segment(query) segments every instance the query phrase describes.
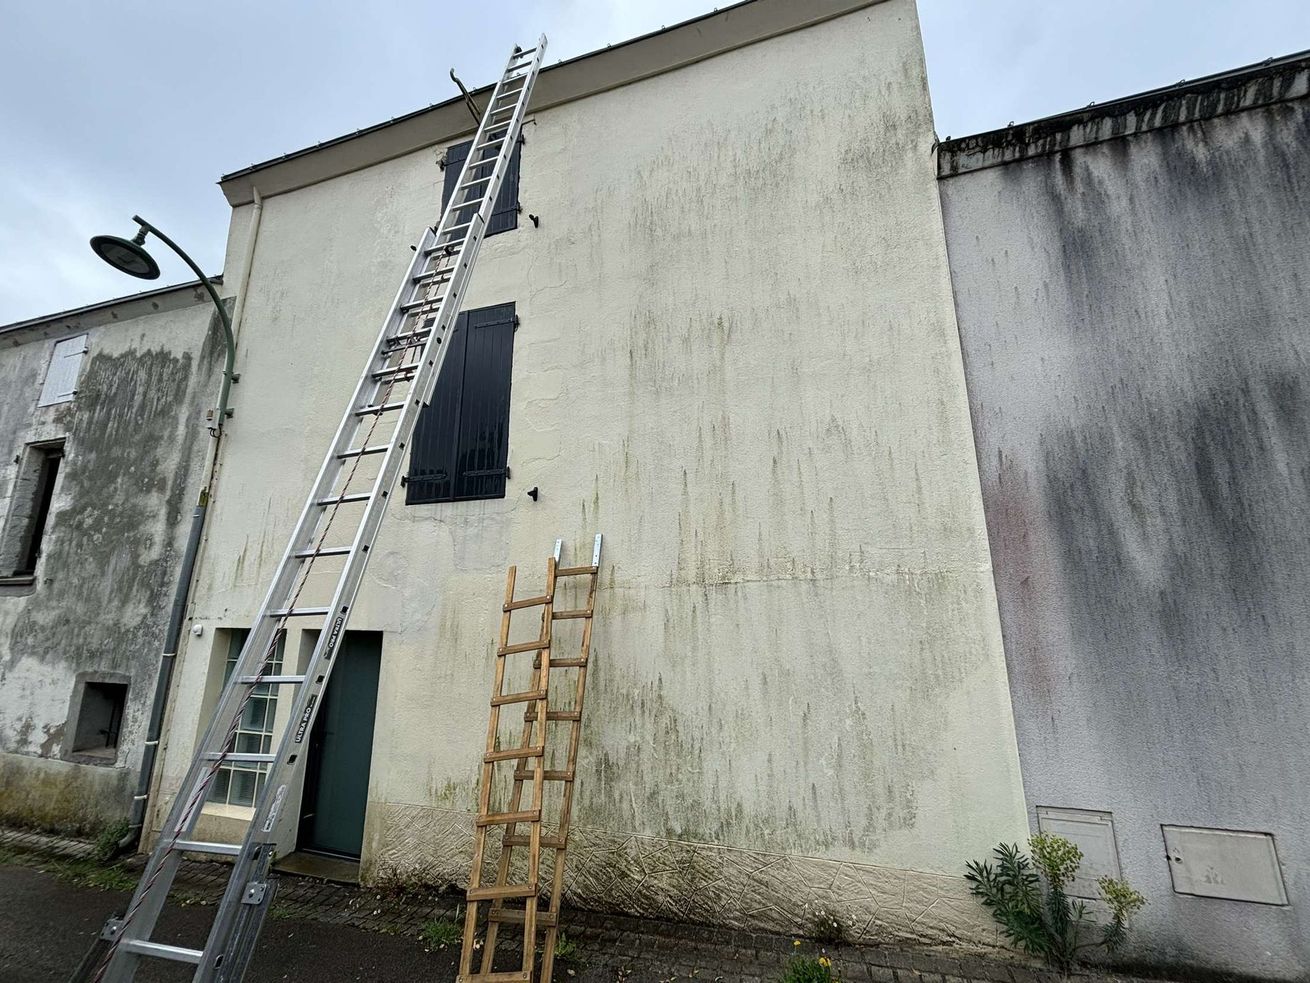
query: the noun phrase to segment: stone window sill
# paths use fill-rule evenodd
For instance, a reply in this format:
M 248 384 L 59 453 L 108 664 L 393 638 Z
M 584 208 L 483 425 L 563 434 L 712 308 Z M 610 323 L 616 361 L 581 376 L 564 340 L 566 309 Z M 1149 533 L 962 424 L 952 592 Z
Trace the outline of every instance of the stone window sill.
M 35 575 L 16 575 L 14 576 L 6 576 L 0 577 L 0 586 L 32 586 L 35 582 Z

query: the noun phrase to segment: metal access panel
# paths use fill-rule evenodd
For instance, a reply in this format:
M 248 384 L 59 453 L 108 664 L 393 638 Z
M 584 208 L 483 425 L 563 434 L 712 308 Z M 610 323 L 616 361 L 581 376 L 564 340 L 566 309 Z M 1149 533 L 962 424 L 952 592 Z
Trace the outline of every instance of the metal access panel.
M 1178 893 L 1264 904 L 1287 905 L 1288 900 L 1272 834 L 1257 832 L 1162 825 L 1174 891 Z
M 1121 873 L 1112 814 L 1107 812 L 1047 807 L 1038 806 L 1037 813 L 1039 830 L 1044 833 L 1055 834 L 1069 840 L 1081 849 L 1084 856 L 1077 875 L 1070 884 L 1068 892 L 1071 896 L 1093 899 L 1101 897 L 1096 881 L 1106 876 L 1118 879 Z

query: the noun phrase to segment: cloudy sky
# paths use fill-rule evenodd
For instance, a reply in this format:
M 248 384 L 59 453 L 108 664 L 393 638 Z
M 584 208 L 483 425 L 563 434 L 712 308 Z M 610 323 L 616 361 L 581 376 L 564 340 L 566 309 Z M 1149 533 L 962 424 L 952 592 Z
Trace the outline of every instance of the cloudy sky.
M 214 2 L 123 0 L 0 1 L 0 324 L 133 292 L 143 286 L 103 266 L 85 246 L 90 234 L 131 234 L 131 216 L 138 212 L 183 244 L 208 271 L 221 270 L 228 209 L 214 182 L 223 173 L 446 99 L 454 93 L 446 71 L 453 65 L 469 85 L 492 81 L 511 42 L 549 34 L 551 62 L 708 12 L 715 0 L 509 0 L 464 4 L 426 0 L 218 0 Z M 919 0 L 938 134 L 959 136 L 1310 48 L 1310 2 L 1295 0 L 1102 0 L 1093 4 L 1042 0 Z M 189 279 L 186 268 L 157 250 L 167 283 Z

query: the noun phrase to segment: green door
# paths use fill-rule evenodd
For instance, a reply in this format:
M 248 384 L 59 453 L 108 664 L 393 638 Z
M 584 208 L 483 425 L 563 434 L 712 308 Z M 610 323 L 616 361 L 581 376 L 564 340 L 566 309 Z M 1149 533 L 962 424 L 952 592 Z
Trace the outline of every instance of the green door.
M 314 726 L 307 755 L 298 848 L 356 858 L 361 855 L 381 654 L 381 632 L 347 632 Z

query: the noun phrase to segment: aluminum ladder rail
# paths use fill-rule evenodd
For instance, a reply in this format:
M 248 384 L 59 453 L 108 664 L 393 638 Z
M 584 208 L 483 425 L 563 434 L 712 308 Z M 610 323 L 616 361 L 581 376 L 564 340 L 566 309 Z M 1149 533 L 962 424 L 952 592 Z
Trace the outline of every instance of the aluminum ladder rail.
M 276 883 L 269 878 L 278 818 L 304 757 L 305 746 L 385 510 L 405 460 L 405 450 L 423 406 L 430 400 L 449 345 L 441 344 L 453 328 L 484 233 L 520 132 L 546 47 L 544 34 L 533 49 L 515 48 L 481 118 L 473 144 L 439 224 L 425 230 L 263 602 L 124 917 L 109 921 L 101 937 L 110 943 L 90 978 L 97 983 L 128 983 L 143 959 L 162 959 L 195 965 L 193 982 L 235 983 L 242 979 Z M 229 880 L 203 950 L 150 941 L 184 852 L 233 856 Z M 268 770 L 241 846 L 196 841 L 191 836 L 215 773 L 226 763 L 260 764 Z M 243 753 L 233 749 L 238 722 L 257 686 L 294 687 L 295 695 L 289 724 L 274 753 Z M 286 623 L 294 617 L 322 625 L 303 675 L 270 674 L 267 669 Z M 325 559 L 341 561 L 329 602 L 302 603 L 314 564 Z M 326 538 L 340 512 L 349 506 L 359 510 L 345 524 L 354 530 L 348 545 L 327 545 Z M 350 490 L 362 460 L 382 457 L 366 491 Z M 380 443 L 367 442 L 388 417 L 393 429 Z M 489 167 L 492 174 L 474 178 L 474 169 Z

